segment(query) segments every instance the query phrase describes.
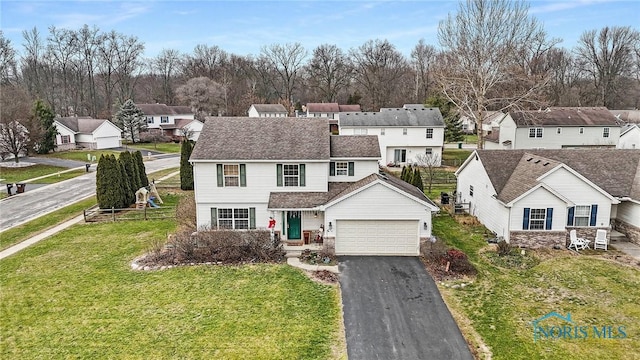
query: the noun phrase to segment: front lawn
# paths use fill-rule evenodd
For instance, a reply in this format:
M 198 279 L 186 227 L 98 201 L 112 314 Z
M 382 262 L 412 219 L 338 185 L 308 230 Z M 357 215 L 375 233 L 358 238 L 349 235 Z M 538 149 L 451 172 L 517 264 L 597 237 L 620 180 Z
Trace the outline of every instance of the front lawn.
M 341 321 L 338 288 L 311 281 L 299 270 L 286 265 L 203 266 L 187 266 L 158 271 L 134 271 L 130 269 L 130 262 L 158 241 L 162 241 L 176 228 L 173 221 L 136 222 L 77 225 L 2 261 L 0 272 L 1 301 L 0 306 L 0 358 L 11 359 L 59 358 L 234 359 L 328 359 L 336 356 L 335 347 L 340 347 L 338 334 Z
M 179 143 L 167 142 L 169 143 L 143 143 L 127 144 L 126 147 L 131 151 L 139 150 L 144 152 L 145 151 L 156 151 L 166 153 L 180 153 L 181 149 L 181 144 Z
M 434 234 L 447 243 L 464 251 L 479 271 L 476 278 L 464 280 L 466 286 L 449 286 L 460 281 L 440 282 L 439 287 L 448 305 L 452 310 L 466 337 L 478 351 L 478 358 L 512 359 L 640 359 L 640 307 L 636 304 L 640 296 L 640 268 L 613 261 L 614 253 L 594 252 L 594 255 L 577 255 L 566 250 L 526 250 L 522 260 L 512 259 L 497 262 L 492 253 L 496 245 L 486 245 L 484 227 L 459 225 L 448 213 L 434 218 Z M 549 338 L 538 329 L 534 340 L 533 321 L 555 311 L 565 318 L 569 313 L 573 324 L 553 317 L 540 323 L 543 330 L 553 329 Z M 520 250 L 511 255 L 516 258 Z M 484 352 L 482 342 L 486 345 Z
M 101 155 L 108 155 L 113 154 L 117 159 L 120 152 L 111 150 L 68 150 L 70 151 L 59 152 L 55 152 L 45 155 L 38 155 L 43 156 L 63 159 L 79 161 L 87 163 L 88 162 L 92 162 L 95 156 L 95 162 L 99 161 Z
M 69 170 L 68 168 L 48 165 L 39 164 L 22 167 L 0 167 L 0 178 L 4 179 L 2 183 L 19 183 L 26 180 L 48 175 L 54 175 L 62 171 Z M 47 178 L 38 181 L 38 183 L 52 183 L 64 180 L 78 176 L 85 172 L 85 170 L 73 171 L 65 173 L 61 173 L 51 179 Z M 11 190 L 15 193 L 15 188 Z

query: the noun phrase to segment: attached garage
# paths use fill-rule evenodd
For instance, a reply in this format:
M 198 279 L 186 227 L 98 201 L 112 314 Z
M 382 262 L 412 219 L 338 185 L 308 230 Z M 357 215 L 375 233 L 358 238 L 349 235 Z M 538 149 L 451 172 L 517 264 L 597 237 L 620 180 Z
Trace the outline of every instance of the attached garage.
M 377 255 L 400 256 L 415 256 L 419 255 L 420 234 L 419 233 L 419 220 L 336 220 L 336 230 L 335 251 L 337 255 Z

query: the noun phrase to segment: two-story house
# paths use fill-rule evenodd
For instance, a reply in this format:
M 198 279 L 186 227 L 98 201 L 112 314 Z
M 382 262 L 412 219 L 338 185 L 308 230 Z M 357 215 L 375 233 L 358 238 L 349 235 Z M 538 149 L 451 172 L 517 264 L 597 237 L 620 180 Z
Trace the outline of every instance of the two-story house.
M 542 247 L 565 246 L 569 231 L 575 228 L 579 236 L 593 241 L 598 229 L 609 230 L 613 228 L 625 234 L 630 241 L 640 244 L 640 150 L 600 149 L 583 150 L 571 149 L 551 150 L 475 150 L 457 171 L 457 191 L 456 202 L 468 204 L 469 212 L 489 229 L 513 245 L 529 247 Z
M 146 115 L 147 129 L 151 131 L 161 131 L 163 135 L 171 137 L 174 139 L 181 139 L 186 135 L 192 140 L 197 140 L 203 124 L 199 120 L 195 119 L 195 114 L 189 106 L 171 106 L 164 104 L 137 104 L 135 105 Z
M 339 114 L 342 112 L 360 112 L 361 110 L 360 105 L 356 104 L 352 105 L 343 105 L 336 103 L 308 103 L 302 107 L 302 112 L 297 112 L 297 117 L 309 117 L 307 118 L 321 117 L 329 119 L 330 132 L 333 134 L 338 134 L 339 130 L 338 120 L 339 122 Z
M 328 120 L 317 118 L 311 119 L 283 118 L 213 117 L 206 120 L 200 141 L 196 144 L 190 159 L 193 166 L 198 229 L 265 229 L 271 217 L 277 221 L 276 232 L 287 245 L 301 245 L 310 241 L 321 226 L 324 230 L 324 246 L 337 254 L 350 255 L 418 255 L 420 240 L 426 240 L 431 234 L 431 213 L 438 209 L 419 189 L 392 176 L 379 173 L 378 164 L 380 153 L 376 136 L 356 136 L 330 135 L 327 130 Z
M 422 105 L 416 104 L 408 104 L 401 108 L 383 108 L 378 112 L 354 112 L 340 113 L 339 124 L 341 135 L 378 135 L 381 155 L 381 165 L 401 165 L 417 162 L 416 156 L 425 153 L 434 164 L 440 164 L 444 142 L 444 120 L 438 108 L 426 108 Z
M 499 121 L 498 132 L 494 131 L 493 136 L 485 138 L 484 149 L 551 149 L 574 148 L 593 148 L 597 147 L 616 148 L 620 134 L 620 126 L 615 117 L 605 107 L 593 108 L 572 108 L 552 107 L 545 110 L 523 111 L 512 111 Z
M 252 104 L 248 111 L 248 116 L 253 118 L 258 117 L 288 117 L 288 112 L 286 108 L 281 104 Z

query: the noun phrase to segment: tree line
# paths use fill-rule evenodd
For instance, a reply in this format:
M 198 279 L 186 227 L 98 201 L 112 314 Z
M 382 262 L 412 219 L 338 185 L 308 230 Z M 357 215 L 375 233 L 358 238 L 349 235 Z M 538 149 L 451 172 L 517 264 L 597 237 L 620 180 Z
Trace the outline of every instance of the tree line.
M 561 39 L 551 38 L 537 19 L 530 15 L 526 2 L 468 0 L 460 3 L 457 11 L 439 23 L 437 47 L 420 39 L 407 58 L 388 40 L 373 39 L 351 49 L 342 49 L 331 43 L 307 50 L 301 43 L 268 44 L 262 47 L 259 55 L 237 55 L 211 44 L 198 44 L 191 53 L 184 54 L 174 49 L 165 49 L 153 58 L 144 58 L 144 44 L 137 37 L 86 25 L 79 29 L 61 29 L 51 26 L 45 36 L 36 28 L 23 32 L 22 48 L 19 56 L 13 44 L 0 33 L 0 77 L 2 96 L 17 101 L 44 100 L 58 116 L 83 115 L 110 119 L 128 99 L 138 103 L 160 103 L 191 106 L 201 119 L 207 115 L 243 116 L 252 103 L 281 103 L 292 112 L 308 102 L 335 102 L 361 105 L 364 111 L 377 111 L 382 107 L 398 107 L 406 103 L 424 103 L 428 97 L 441 96 L 452 102 L 458 112 L 482 124 L 487 112 L 512 108 L 534 109 L 549 106 L 605 106 L 611 109 L 636 108 L 640 106 L 640 32 L 633 27 L 607 27 L 585 31 L 574 48 L 560 48 Z

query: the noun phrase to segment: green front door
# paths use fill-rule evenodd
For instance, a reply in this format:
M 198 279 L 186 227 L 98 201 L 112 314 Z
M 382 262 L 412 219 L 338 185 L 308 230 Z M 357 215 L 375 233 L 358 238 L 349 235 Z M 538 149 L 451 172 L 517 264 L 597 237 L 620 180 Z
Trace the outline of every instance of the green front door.
M 290 239 L 301 239 L 301 211 L 288 211 L 287 214 L 288 233 L 287 238 Z

